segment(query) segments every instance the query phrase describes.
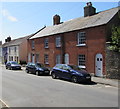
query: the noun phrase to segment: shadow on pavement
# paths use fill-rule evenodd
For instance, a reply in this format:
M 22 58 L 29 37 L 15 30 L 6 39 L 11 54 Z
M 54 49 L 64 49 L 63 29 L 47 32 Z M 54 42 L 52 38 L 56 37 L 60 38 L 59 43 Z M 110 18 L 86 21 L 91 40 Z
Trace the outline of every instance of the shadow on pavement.
M 97 85 L 97 83 L 93 81 L 88 81 L 84 82 L 75 83 L 73 84 L 77 84 L 88 85 Z M 69 82 L 74 83 L 70 80 L 62 79 L 63 78 L 58 78 L 59 80 Z

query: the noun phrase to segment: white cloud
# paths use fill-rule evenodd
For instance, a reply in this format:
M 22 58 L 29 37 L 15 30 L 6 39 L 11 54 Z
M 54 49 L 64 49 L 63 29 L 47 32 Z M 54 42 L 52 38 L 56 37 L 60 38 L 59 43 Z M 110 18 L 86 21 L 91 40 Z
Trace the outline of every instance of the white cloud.
M 9 20 L 13 22 L 17 22 L 18 20 L 18 19 L 10 14 L 8 10 L 4 9 L 2 11 L 2 15 L 8 19 Z

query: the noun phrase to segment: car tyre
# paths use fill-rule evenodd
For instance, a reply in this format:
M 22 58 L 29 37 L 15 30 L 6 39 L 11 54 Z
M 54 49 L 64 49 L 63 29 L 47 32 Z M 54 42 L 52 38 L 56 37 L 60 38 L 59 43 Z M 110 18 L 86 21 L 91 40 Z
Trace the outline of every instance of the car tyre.
M 12 70 L 12 67 L 8 68 L 11 70 Z
M 39 73 L 40 72 L 36 71 L 36 75 L 39 76 Z
M 51 73 L 52 78 L 55 79 L 56 79 L 56 74 L 55 73 Z
M 72 80 L 71 78 L 72 82 L 77 83 L 78 81 L 77 77 L 76 76 L 72 76 Z
M 29 73 L 29 70 L 26 69 L 26 73 Z

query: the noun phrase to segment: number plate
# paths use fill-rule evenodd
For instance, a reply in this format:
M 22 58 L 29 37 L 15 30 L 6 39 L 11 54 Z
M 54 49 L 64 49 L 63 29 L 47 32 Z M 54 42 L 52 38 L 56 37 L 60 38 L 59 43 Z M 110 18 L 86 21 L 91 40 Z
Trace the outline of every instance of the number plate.
M 86 77 L 88 79 L 91 77 L 88 77 L 90 76 Z
M 48 73 L 50 71 L 45 71 L 45 73 Z

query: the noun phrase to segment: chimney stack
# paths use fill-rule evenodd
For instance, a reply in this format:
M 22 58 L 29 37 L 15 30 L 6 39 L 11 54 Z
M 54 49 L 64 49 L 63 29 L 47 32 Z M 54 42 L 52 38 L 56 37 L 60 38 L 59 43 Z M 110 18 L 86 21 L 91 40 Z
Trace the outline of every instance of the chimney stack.
M 96 14 L 96 8 L 93 7 L 91 2 L 87 2 L 87 6 L 84 7 L 84 17 L 91 16 L 95 14 Z
M 5 39 L 5 42 L 10 42 L 11 41 L 11 37 L 10 36 L 6 38 L 8 39 Z
M 60 24 L 60 16 L 56 14 L 53 18 L 53 25 L 56 25 Z

